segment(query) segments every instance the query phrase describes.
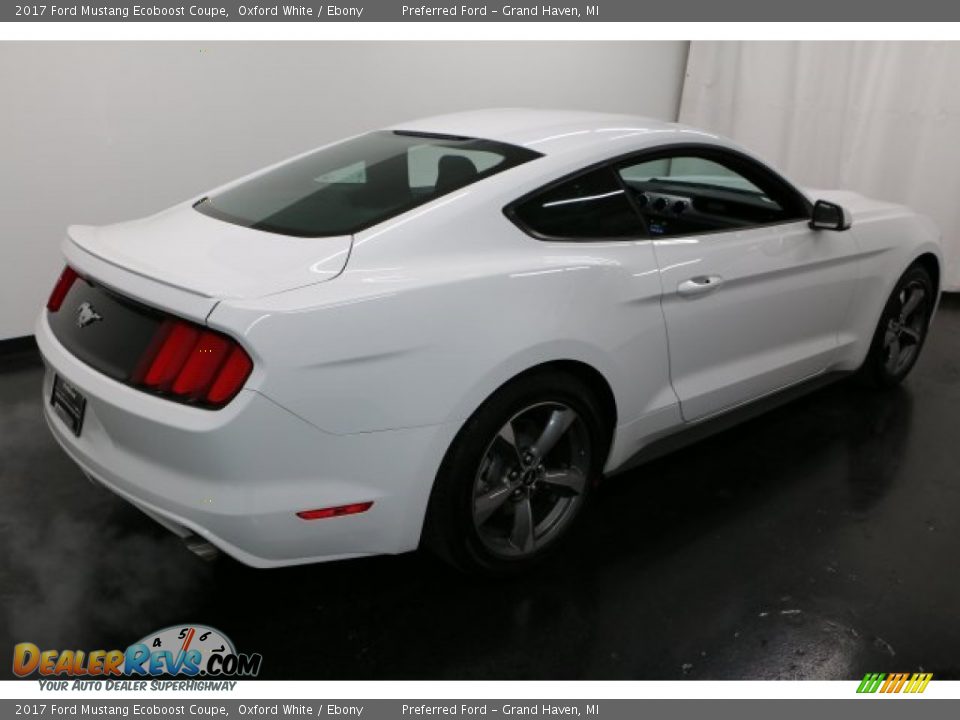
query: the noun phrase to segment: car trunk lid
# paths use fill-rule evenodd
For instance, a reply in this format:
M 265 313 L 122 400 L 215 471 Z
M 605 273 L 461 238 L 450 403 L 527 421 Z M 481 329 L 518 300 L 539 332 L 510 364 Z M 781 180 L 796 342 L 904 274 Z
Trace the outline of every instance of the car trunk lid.
M 145 219 L 99 227 L 73 226 L 68 230 L 69 239 L 85 252 L 110 265 L 158 283 L 212 300 L 247 299 L 273 294 L 330 280 L 342 272 L 350 252 L 352 236 L 310 238 L 286 236 L 231 224 L 199 213 L 189 204 L 183 204 Z
M 54 336 L 72 355 L 111 378 L 129 384 L 138 384 L 153 347 L 166 337 L 177 322 L 199 344 L 211 332 L 202 328 L 213 309 L 223 300 L 255 298 L 327 281 L 343 272 L 352 242 L 351 236 L 314 238 L 290 237 L 237 226 L 202 215 L 185 204 L 146 219 L 102 227 L 71 226 L 63 249 L 72 277 L 59 301 L 48 305 L 46 317 Z M 177 383 L 152 389 L 157 392 L 177 391 Z M 214 344 L 223 345 L 223 341 L 213 338 Z

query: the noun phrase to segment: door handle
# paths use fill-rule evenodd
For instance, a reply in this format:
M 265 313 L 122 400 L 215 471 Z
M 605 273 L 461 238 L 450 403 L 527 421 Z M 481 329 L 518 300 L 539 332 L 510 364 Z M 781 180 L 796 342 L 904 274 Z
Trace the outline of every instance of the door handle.
M 708 275 L 706 276 L 696 276 L 680 283 L 677 288 L 677 294 L 684 296 L 690 296 L 708 293 L 714 291 L 720 287 L 724 281 L 722 277 L 715 275 Z

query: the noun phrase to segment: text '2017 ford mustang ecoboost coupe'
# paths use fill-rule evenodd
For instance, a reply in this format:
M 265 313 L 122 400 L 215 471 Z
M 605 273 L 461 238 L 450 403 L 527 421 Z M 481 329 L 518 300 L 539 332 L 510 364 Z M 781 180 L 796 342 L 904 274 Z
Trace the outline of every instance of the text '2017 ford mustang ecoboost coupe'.
M 714 417 L 817 379 L 855 372 L 879 387 L 898 383 L 916 362 L 938 297 L 941 260 L 938 231 L 930 221 L 902 207 L 840 191 L 803 191 L 737 146 L 705 131 L 641 118 L 573 112 L 489 110 L 426 119 L 330 144 L 221 187 L 146 219 L 103 227 L 72 226 L 62 247 L 68 263 L 37 323 L 36 336 L 47 366 L 43 390 L 48 423 L 60 444 L 88 475 L 202 549 L 218 548 L 246 564 L 263 567 L 412 550 L 425 542 L 459 566 L 498 572 L 524 567 L 556 547 L 583 510 L 594 482 L 680 430 L 709 427 Z

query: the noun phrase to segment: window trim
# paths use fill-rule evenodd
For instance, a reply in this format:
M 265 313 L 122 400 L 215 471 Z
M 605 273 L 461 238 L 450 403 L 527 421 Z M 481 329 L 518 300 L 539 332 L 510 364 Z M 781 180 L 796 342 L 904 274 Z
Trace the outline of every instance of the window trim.
M 712 160 L 742 175 L 736 164 L 745 165 L 756 170 L 758 176 L 784 191 L 802 214 L 798 216 L 772 222 L 739 227 L 662 236 L 668 238 L 710 235 L 786 225 L 810 219 L 813 205 L 805 195 L 797 189 L 795 185 L 764 163 L 739 150 L 709 143 L 674 143 L 665 145 L 633 151 L 590 164 L 547 183 L 513 200 L 502 208 L 502 212 L 516 226 L 527 235 L 541 241 L 575 243 L 656 241 L 662 237 L 650 235 L 646 221 L 631 194 L 619 171 L 623 167 L 675 156 L 682 151 L 686 156 Z M 546 235 L 523 223 L 516 212 L 517 207 L 543 193 L 548 192 L 558 186 L 605 167 L 611 171 L 625 192 L 628 202 L 640 221 L 645 234 L 634 236 L 604 236 L 577 238 Z M 730 166 L 716 158 L 734 160 Z M 744 175 L 745 179 L 752 182 L 751 178 Z

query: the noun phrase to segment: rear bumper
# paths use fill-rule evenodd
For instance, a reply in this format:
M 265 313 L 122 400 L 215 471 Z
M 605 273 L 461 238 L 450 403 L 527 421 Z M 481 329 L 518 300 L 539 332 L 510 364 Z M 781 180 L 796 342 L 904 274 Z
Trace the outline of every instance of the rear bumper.
M 45 311 L 37 322 L 36 337 L 47 368 L 43 384 L 45 418 L 58 443 L 89 476 L 181 535 L 195 533 L 241 562 L 256 567 L 270 567 L 411 550 L 417 546 L 429 492 L 450 428 L 438 426 L 345 435 L 325 433 L 253 390 L 243 390 L 225 409 L 214 411 L 188 407 L 143 393 L 98 373 L 67 352 L 50 331 Z M 77 438 L 49 406 L 54 371 L 86 395 L 87 405 L 82 434 Z M 373 500 L 374 506 L 363 514 L 310 521 L 297 518 L 297 511 Z

